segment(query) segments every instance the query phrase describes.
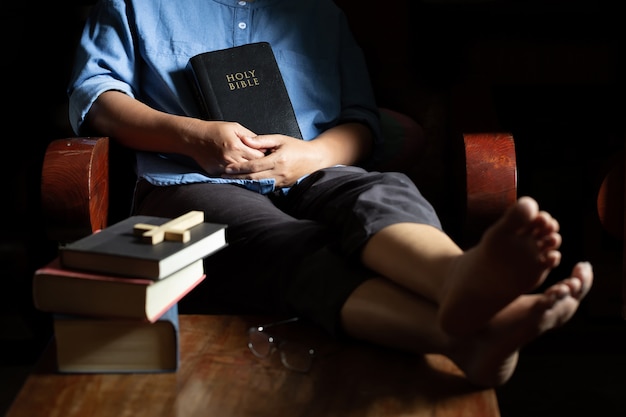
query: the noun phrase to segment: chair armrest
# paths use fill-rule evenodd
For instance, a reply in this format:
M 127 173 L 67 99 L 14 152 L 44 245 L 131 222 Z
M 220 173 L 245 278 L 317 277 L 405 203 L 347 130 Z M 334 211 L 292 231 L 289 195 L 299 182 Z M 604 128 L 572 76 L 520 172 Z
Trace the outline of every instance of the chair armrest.
M 466 246 L 474 243 L 488 226 L 494 222 L 517 198 L 517 166 L 514 139 L 511 133 L 491 132 L 487 133 L 467 133 L 455 138 L 451 145 L 452 161 L 446 169 L 452 181 L 452 189 L 444 191 L 455 194 L 446 199 L 452 207 L 442 208 L 451 213 L 447 219 L 451 229 L 457 231 L 455 239 L 464 241 Z M 407 115 L 385 108 L 380 108 L 382 133 L 385 141 L 381 152 L 382 156 L 374 163 L 373 170 L 409 172 L 418 161 L 425 147 L 424 131 L 420 125 Z
M 41 201 L 44 219 L 49 239 L 61 242 L 67 242 L 89 234 L 107 225 L 109 206 L 109 139 L 105 137 L 76 137 L 78 138 L 59 139 L 52 141 L 47 147 L 43 162 L 41 184 Z
M 464 155 L 464 163 L 459 165 L 465 168 L 464 182 L 465 186 L 465 214 L 463 234 L 468 239 L 474 239 L 481 236 L 484 230 L 491 224 L 511 205 L 517 200 L 517 165 L 514 139 L 511 133 L 473 133 L 463 135 Z M 465 243 L 472 244 L 472 240 Z
M 626 155 L 623 150 L 612 156 L 606 163 L 604 175 L 598 190 L 596 201 L 596 208 L 599 221 L 604 231 L 613 237 L 619 240 L 624 240 L 625 234 L 626 212 L 624 209 L 626 205 L 626 195 L 625 191 L 626 177 L 625 175 Z

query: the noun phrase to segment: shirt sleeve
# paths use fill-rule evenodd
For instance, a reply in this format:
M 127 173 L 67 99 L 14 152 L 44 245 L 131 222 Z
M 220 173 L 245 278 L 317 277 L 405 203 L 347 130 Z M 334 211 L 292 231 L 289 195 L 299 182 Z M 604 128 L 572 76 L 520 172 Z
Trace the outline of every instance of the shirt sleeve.
M 114 90 L 121 91 L 134 98 L 133 77 L 136 62 L 133 41 L 133 35 L 126 16 L 126 6 L 124 0 L 101 0 L 94 5 L 87 20 L 79 41 L 75 56 L 75 60 L 67 92 L 69 99 L 69 113 L 70 123 L 75 133 L 79 134 L 86 115 L 97 97 L 105 91 Z

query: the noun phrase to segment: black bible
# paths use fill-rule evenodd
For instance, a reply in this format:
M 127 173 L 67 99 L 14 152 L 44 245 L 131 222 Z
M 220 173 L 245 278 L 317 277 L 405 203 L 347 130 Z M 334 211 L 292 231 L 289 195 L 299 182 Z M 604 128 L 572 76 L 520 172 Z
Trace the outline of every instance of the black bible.
M 302 139 L 302 135 L 287 91 L 273 52 L 268 42 L 258 42 L 199 54 L 190 58 L 188 68 L 192 86 L 195 90 L 196 97 L 206 120 L 220 120 L 237 122 L 257 134 L 282 134 Z

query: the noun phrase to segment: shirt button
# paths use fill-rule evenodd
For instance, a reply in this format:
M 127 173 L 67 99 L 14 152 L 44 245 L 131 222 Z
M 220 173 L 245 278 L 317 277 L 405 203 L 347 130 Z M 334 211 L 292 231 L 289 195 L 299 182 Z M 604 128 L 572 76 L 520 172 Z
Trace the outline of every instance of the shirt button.
M 246 5 L 246 1 L 242 1 L 244 0 L 240 1 L 237 3 L 241 6 L 242 6 Z
M 246 23 L 242 22 L 241 21 L 238 25 L 239 28 L 242 29 L 246 29 L 247 25 Z

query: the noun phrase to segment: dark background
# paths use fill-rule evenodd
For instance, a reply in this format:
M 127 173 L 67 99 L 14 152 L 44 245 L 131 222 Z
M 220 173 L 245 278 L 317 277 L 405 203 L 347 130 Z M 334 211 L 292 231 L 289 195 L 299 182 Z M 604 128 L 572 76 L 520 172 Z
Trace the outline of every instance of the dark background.
M 626 406 L 612 394 L 625 388 L 617 373 L 625 374 L 624 328 L 619 310 L 621 306 L 621 242 L 602 231 L 595 213 L 595 198 L 601 178 L 624 145 L 624 76 L 623 21 L 614 2 L 582 1 L 413 1 L 408 16 L 396 16 L 402 40 L 411 46 L 407 70 L 415 82 L 394 92 L 377 91 L 380 104 L 408 113 L 421 122 L 433 143 L 431 153 L 460 131 L 508 131 L 515 134 L 520 194 L 532 195 L 562 222 L 564 263 L 549 277 L 552 281 L 564 276 L 578 259 L 590 259 L 596 264 L 596 284 L 573 326 L 528 347 L 518 372 L 509 385 L 498 392 L 503 416 L 540 416 L 539 408 L 553 416 L 594 414 L 601 409 L 604 416 L 625 415 Z M 54 139 L 73 135 L 67 121 L 67 100 L 65 91 L 75 45 L 89 1 L 34 3 L 13 1 L 3 4 L 0 23 L 3 45 L 2 75 L 4 144 L 2 177 L 5 181 L 0 238 L 0 269 L 3 283 L 0 295 L 0 365 L 3 370 L 0 404 L 3 412 L 50 336 L 49 316 L 33 310 L 29 285 L 33 270 L 54 257 L 56 245 L 46 238 L 39 207 L 39 183 L 45 146 Z M 385 76 L 385 63 L 374 54 L 369 56 L 373 77 Z M 366 50 L 377 28 L 373 27 L 360 37 Z M 532 377 L 538 363 L 553 378 Z M 363 8 L 379 8 L 390 2 L 361 2 Z M 557 388 L 566 384 L 567 395 Z M 435 167 L 427 175 L 439 175 Z M 565 372 L 567 379 L 554 379 Z

